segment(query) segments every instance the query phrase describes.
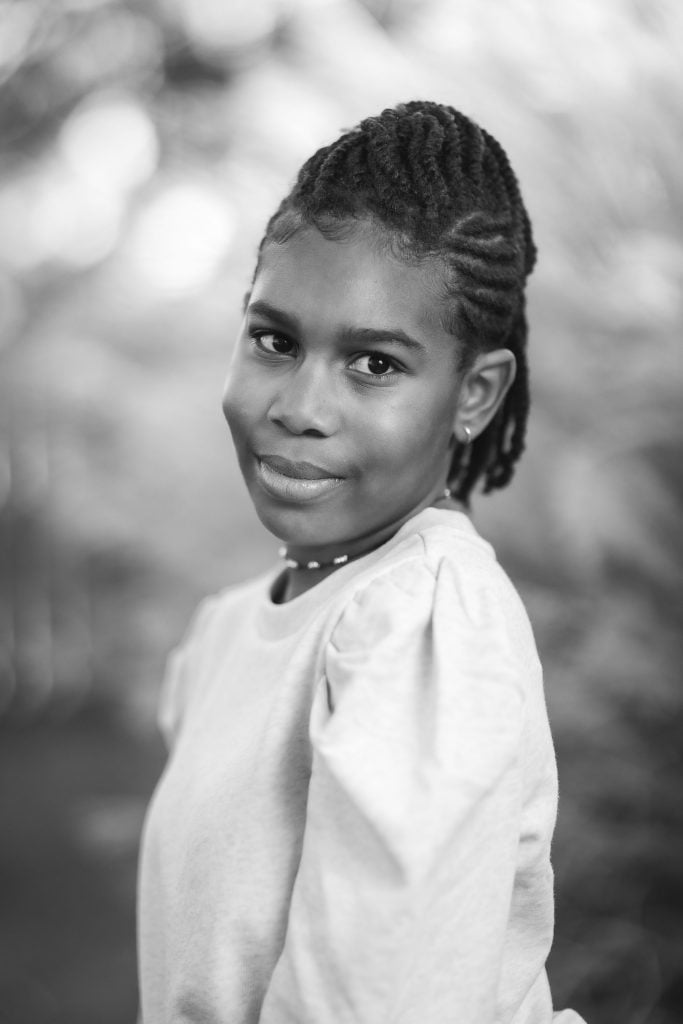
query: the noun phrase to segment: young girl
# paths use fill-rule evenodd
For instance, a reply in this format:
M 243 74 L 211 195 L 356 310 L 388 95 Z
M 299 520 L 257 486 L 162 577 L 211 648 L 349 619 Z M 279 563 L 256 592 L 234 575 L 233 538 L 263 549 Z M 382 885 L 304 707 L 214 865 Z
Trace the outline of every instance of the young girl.
M 544 966 L 554 930 L 550 852 L 556 810 L 556 769 L 534 640 L 518 595 L 466 515 L 472 490 L 506 486 L 523 448 L 528 399 L 524 286 L 536 258 L 529 222 L 505 152 L 493 138 L 451 107 L 414 101 L 368 119 L 311 158 L 266 228 L 225 393 L 224 407 L 245 480 L 260 519 L 283 543 L 284 567 L 205 602 L 168 668 L 160 717 L 172 754 L 147 816 L 141 861 L 139 915 L 141 1000 L 143 1024 L 547 1024 L 554 1016 Z M 555 1021 L 580 1021 L 568 1010 Z

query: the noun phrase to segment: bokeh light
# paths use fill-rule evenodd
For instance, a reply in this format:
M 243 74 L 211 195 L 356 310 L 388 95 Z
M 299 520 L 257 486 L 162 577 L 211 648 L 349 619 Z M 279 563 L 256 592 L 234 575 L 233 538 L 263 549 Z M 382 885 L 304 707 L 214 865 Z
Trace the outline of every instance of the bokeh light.
M 58 149 L 67 164 L 85 186 L 118 197 L 146 181 L 156 170 L 159 152 L 156 130 L 151 118 L 139 100 L 132 95 L 106 93 L 97 95 L 75 109 L 61 126 L 58 138 Z
M 224 196 L 204 184 L 187 180 L 167 183 L 158 188 L 139 211 L 128 241 L 132 271 L 140 276 L 142 287 L 148 286 L 161 291 L 177 293 L 199 290 L 210 281 L 225 258 L 235 231 L 235 218 Z

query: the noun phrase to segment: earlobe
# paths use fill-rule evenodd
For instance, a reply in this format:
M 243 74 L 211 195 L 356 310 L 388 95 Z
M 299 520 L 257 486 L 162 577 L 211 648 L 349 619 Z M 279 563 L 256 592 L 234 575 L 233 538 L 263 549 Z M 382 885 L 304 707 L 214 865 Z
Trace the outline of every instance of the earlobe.
M 472 442 L 473 438 L 472 429 L 468 423 L 462 423 L 456 422 L 454 432 L 456 440 L 462 445 L 467 446 Z
M 514 380 L 516 371 L 515 355 L 509 349 L 499 349 L 478 355 L 462 380 L 454 423 L 454 432 L 457 439 L 461 444 L 468 444 L 483 432 L 496 414 Z

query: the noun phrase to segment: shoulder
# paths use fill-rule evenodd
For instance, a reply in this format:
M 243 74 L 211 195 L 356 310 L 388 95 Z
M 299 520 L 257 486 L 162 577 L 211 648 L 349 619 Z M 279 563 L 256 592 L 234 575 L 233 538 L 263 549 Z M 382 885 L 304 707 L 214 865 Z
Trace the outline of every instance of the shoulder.
M 205 641 L 217 633 L 223 636 L 240 626 L 265 600 L 272 582 L 273 573 L 269 572 L 249 580 L 229 585 L 201 600 L 191 617 L 179 648 L 197 645 L 198 641 Z
M 540 670 L 531 633 L 520 600 L 489 546 L 469 525 L 445 521 L 410 530 L 373 567 L 358 578 L 337 619 L 326 648 L 324 669 L 325 689 L 324 713 L 314 720 L 316 742 L 321 750 L 358 734 L 388 743 L 394 752 L 411 750 L 420 764 L 425 749 L 434 750 L 437 763 L 454 767 L 469 755 L 482 778 L 498 772 L 518 748 L 529 698 L 536 702 L 541 691 Z
M 515 588 L 497 560 L 492 546 L 480 537 L 466 516 L 455 513 L 437 513 L 431 516 L 421 516 L 370 570 L 358 577 L 340 612 L 331 636 L 333 646 L 341 648 L 378 645 L 388 633 L 414 637 L 428 632 L 433 643 L 447 636 L 452 643 L 466 636 L 473 636 L 526 661 L 537 660 L 531 628 L 522 602 Z
M 211 671 L 211 667 L 220 660 L 232 638 L 244 625 L 245 621 L 267 592 L 270 576 L 261 576 L 247 582 L 229 586 L 214 594 L 206 597 L 198 604 L 180 641 L 169 653 L 160 693 L 157 718 L 161 731 L 170 746 L 174 742 L 186 709 L 190 689 L 197 691 L 200 679 Z

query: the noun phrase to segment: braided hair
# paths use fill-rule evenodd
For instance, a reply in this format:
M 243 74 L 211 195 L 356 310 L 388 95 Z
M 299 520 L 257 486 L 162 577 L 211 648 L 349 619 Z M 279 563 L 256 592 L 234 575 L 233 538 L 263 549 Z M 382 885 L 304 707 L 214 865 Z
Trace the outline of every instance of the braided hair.
M 319 149 L 303 166 L 292 190 L 269 221 L 259 251 L 259 260 L 267 242 L 284 242 L 303 226 L 312 225 L 328 238 L 341 238 L 356 221 L 376 227 L 393 251 L 408 261 L 436 257 L 444 268 L 448 307 L 446 329 L 464 343 L 462 369 L 470 365 L 478 354 L 505 346 L 516 358 L 516 376 L 493 420 L 470 446 L 456 441 L 448 480 L 452 493 L 467 505 L 472 489 L 481 479 L 484 492 L 507 485 L 524 447 L 529 402 L 524 285 L 537 259 L 529 219 L 505 151 L 493 137 L 454 108 L 429 101 L 413 101 L 384 111 L 378 116 L 368 118 L 327 147 Z

